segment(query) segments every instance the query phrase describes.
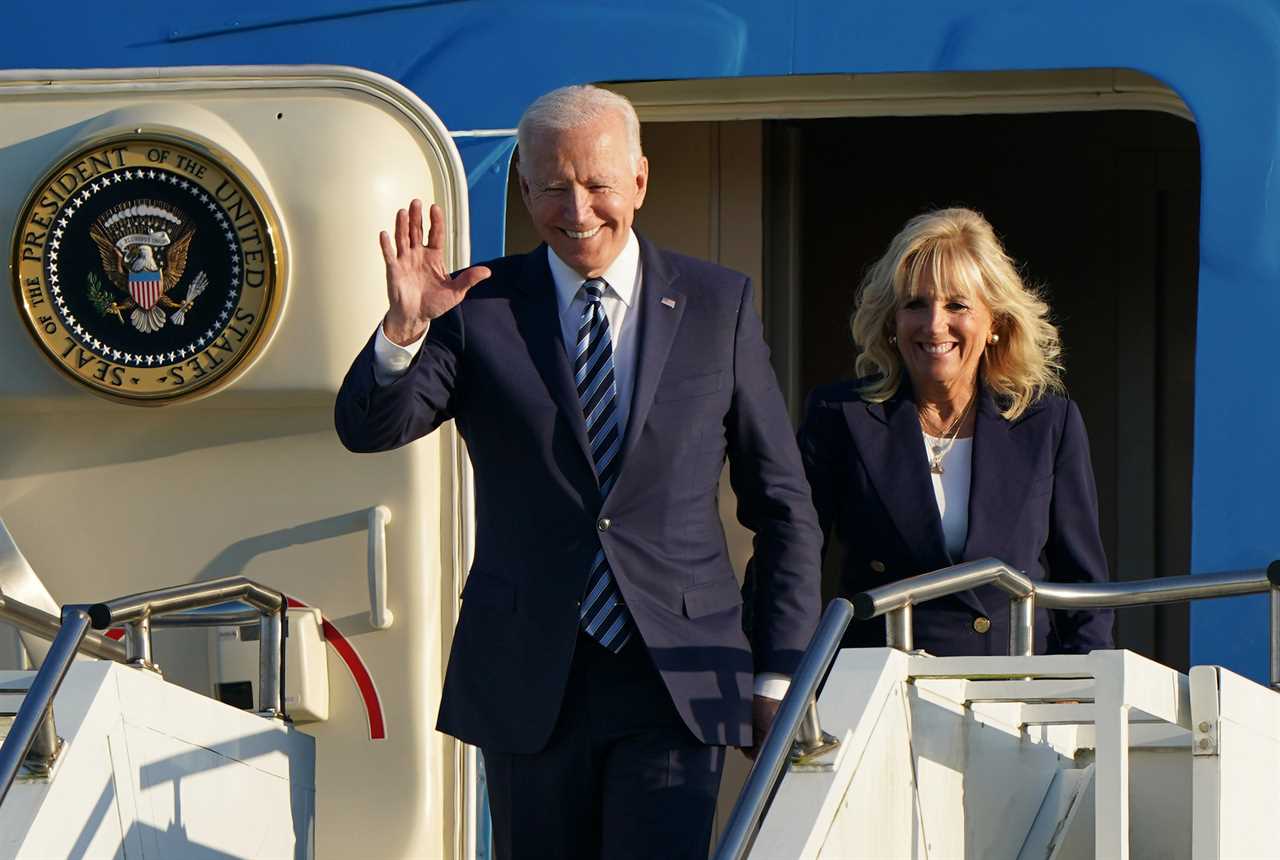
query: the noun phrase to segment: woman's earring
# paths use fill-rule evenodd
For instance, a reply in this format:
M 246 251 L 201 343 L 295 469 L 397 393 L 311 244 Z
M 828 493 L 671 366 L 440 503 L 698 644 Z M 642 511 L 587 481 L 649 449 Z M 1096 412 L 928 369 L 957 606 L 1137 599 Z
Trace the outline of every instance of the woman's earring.
M 897 335 L 889 335 L 888 340 L 889 344 L 896 344 L 898 340 Z
M 989 344 L 993 345 L 998 343 L 1000 339 L 999 335 L 996 333 L 991 333 L 989 340 Z

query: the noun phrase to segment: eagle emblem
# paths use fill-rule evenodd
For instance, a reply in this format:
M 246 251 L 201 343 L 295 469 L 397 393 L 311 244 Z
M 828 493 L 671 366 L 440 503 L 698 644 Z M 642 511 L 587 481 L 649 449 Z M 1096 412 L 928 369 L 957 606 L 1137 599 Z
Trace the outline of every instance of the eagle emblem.
M 169 321 L 182 326 L 187 312 L 207 286 L 207 277 L 202 271 L 193 279 L 183 300 L 177 301 L 168 294 L 180 284 L 186 268 L 189 248 L 196 231 L 178 209 L 166 203 L 153 200 L 136 200 L 117 205 L 102 213 L 90 227 L 89 233 L 97 248 L 103 271 L 121 296 L 95 295 L 95 304 L 103 314 L 114 314 L 123 324 L 125 311 L 129 311 L 129 321 L 140 333 L 158 332 Z M 91 291 L 97 286 L 91 278 Z
M 200 141 L 185 141 L 178 132 L 153 135 L 136 131 L 92 140 L 51 167 L 33 191 L 19 217 L 10 270 L 22 318 L 44 354 L 63 373 L 96 394 L 125 403 L 156 405 L 207 396 L 231 382 L 259 355 L 278 319 L 283 295 L 283 245 L 276 245 L 282 227 L 253 181 L 222 162 Z

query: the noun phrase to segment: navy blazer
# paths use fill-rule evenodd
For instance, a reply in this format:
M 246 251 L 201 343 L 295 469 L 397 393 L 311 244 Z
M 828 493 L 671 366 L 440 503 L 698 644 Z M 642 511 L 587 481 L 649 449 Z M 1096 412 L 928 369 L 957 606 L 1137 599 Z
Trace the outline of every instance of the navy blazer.
M 854 381 L 819 387 L 810 396 L 798 441 L 825 536 L 834 528 L 846 551 L 841 570 L 841 592 L 846 596 L 904 578 L 970 560 L 994 556 L 1036 580 L 1107 582 L 1108 568 L 1099 532 L 1096 492 L 1085 428 L 1077 406 L 1068 399 L 1047 394 L 1009 422 L 986 387 L 980 391 L 973 439 L 967 539 L 959 558 L 947 552 L 911 387 L 905 381 L 893 397 L 880 405 L 861 400 Z M 913 614 L 915 646 L 936 655 L 1008 654 L 1008 598 L 993 585 L 918 605 Z M 1039 611 L 1036 617 L 1035 653 L 1081 653 L 1112 646 L 1112 611 Z M 850 646 L 884 646 L 884 619 L 853 623 L 845 641 Z
M 752 676 L 759 671 L 792 673 L 817 623 L 821 539 L 788 416 L 769 360 L 748 277 L 711 264 L 658 249 L 640 239 L 643 284 L 629 324 L 639 325 L 634 392 L 617 481 L 606 499 L 601 497 L 560 327 L 555 289 L 544 248 L 486 263 L 494 272 L 458 306 L 432 323 L 424 345 L 406 374 L 388 387 L 375 385 L 372 338 L 355 361 L 338 394 L 335 417 L 340 439 L 352 451 L 380 451 L 407 444 L 454 417 L 474 463 L 478 541 L 446 674 L 438 728 L 463 740 L 502 752 L 531 753 L 543 748 L 556 722 L 579 629 L 578 612 L 591 559 L 601 544 L 645 644 L 689 730 L 707 744 L 750 745 Z M 741 596 L 728 556 L 718 506 L 718 482 L 727 455 L 741 522 L 755 532 L 754 565 L 764 572 L 770 610 L 754 656 L 741 630 Z

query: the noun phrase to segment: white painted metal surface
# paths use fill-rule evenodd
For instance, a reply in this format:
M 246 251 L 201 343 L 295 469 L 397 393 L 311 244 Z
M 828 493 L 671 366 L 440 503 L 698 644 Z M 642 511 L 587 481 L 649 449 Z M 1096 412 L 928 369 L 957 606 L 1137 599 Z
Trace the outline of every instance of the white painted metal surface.
M 459 744 L 434 730 L 450 634 L 454 627 L 466 561 L 458 532 L 467 503 L 461 496 L 462 452 L 451 424 L 421 442 L 373 458 L 344 451 L 332 429 L 333 396 L 352 359 L 373 332 L 387 305 L 377 235 L 415 195 L 445 208 L 447 266 L 460 269 L 469 258 L 465 173 L 447 129 L 418 97 L 393 81 L 355 68 L 271 67 L 79 70 L 0 74 L 0 235 L 9 237 L 25 197 L 58 157 L 96 136 L 139 127 L 161 127 L 193 137 L 245 167 L 278 213 L 289 262 L 287 298 L 273 336 L 251 368 L 224 390 L 199 402 L 145 411 L 105 402 L 68 383 L 39 354 L 14 313 L 0 315 L 0 447 L 12 453 L 0 470 L 0 512 L 56 602 L 92 602 L 147 589 L 230 575 L 248 576 L 322 611 L 326 623 L 330 718 L 304 727 L 316 738 L 320 789 L 317 843 L 321 857 L 454 857 L 468 774 Z M 204 693 L 213 693 L 212 658 L 205 631 L 159 630 L 154 651 L 167 679 Z M 389 614 L 370 615 L 368 511 L 384 505 L 396 515 L 381 547 L 386 569 L 374 603 L 395 611 L 395 625 L 381 630 Z M 102 515 L 74 518 L 74 540 L 59 539 L 70 511 L 93 500 Z
M 1194 736 L 1192 765 L 1194 785 L 1193 838 L 1195 860 L 1225 860 L 1229 858 L 1280 856 L 1280 845 L 1275 835 L 1276 803 L 1280 795 L 1280 695 L 1218 666 L 1192 667 L 1190 674 Z
M 1187 676 L 1126 651 L 1102 651 L 1083 656 L 934 658 L 881 649 L 844 650 L 838 657 L 818 703 L 824 727 L 844 740 L 830 772 L 788 772 L 766 817 L 750 856 L 757 858 L 1015 858 L 1185 860 L 1280 856 L 1280 844 L 1267 837 L 1280 787 L 1280 694 L 1214 667 L 1197 667 Z
M 79 662 L 73 666 L 54 704 L 58 731 L 67 743 L 50 779 L 28 779 L 15 784 L 0 811 L 0 858 L 109 857 L 149 858 L 208 857 L 265 858 L 312 858 L 314 851 L 315 795 L 314 740 L 296 729 L 235 709 L 166 682 L 151 673 L 108 662 Z M 2 672 L 0 686 L 20 685 L 31 673 Z

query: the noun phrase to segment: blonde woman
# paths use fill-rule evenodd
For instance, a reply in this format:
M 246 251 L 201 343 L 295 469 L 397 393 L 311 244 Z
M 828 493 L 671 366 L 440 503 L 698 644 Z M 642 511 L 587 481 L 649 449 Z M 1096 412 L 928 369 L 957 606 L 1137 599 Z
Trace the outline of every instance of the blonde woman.
M 811 395 L 799 441 L 824 535 L 835 531 L 845 549 L 840 592 L 846 595 L 967 560 L 995 556 L 1039 581 L 1107 581 L 1108 568 L 1098 529 L 1097 501 L 1086 433 L 1078 407 L 1062 395 L 1059 337 L 1043 300 L 1023 282 L 988 223 L 978 212 L 956 208 L 926 213 L 910 220 L 861 283 L 851 324 L 859 380 L 820 387 Z M 1009 619 L 1005 594 L 989 586 L 919 605 L 914 614 L 914 645 L 936 655 L 1007 654 Z M 1036 653 L 1082 653 L 1112 646 L 1111 611 L 1050 612 L 1037 611 Z M 879 620 L 851 625 L 845 646 L 884 645 L 884 623 Z

